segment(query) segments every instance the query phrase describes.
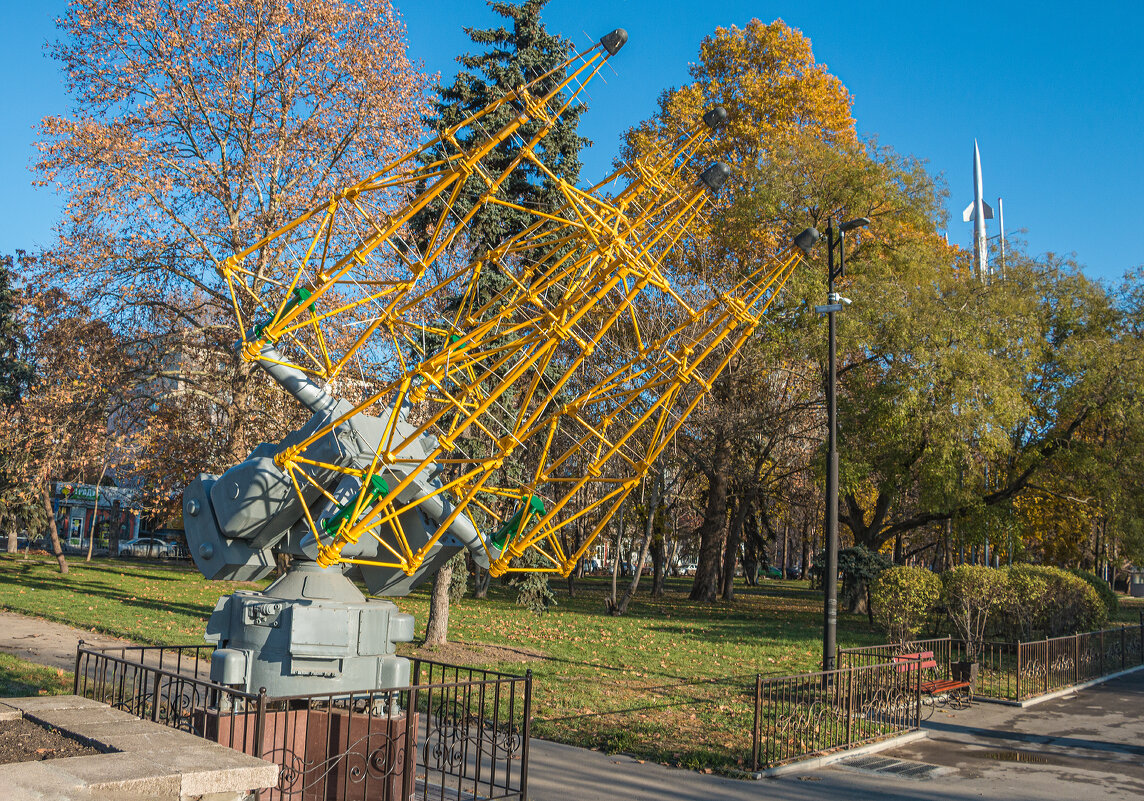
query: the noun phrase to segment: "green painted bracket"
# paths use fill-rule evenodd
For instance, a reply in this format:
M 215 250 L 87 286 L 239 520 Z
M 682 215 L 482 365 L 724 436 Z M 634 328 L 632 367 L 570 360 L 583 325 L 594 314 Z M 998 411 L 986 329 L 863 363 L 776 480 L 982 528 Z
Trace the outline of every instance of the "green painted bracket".
M 300 287 L 296 287 L 293 292 L 293 296 L 286 305 L 283 310 L 283 314 L 287 313 L 297 306 L 303 304 L 310 298 L 312 294 L 309 290 Z M 267 319 L 253 328 L 253 333 L 256 338 L 261 337 L 262 331 L 273 321 L 273 317 Z M 311 312 L 315 312 L 315 303 L 310 303 L 308 307 Z
M 498 550 L 503 553 L 505 547 L 518 533 L 527 511 L 528 517 L 541 516 L 545 513 L 545 508 L 542 500 L 536 496 L 529 496 L 526 502 L 491 538 L 490 544 Z
M 334 535 L 342 525 L 342 521 L 348 518 L 352 513 L 357 502 L 357 498 L 352 498 L 345 504 L 341 506 L 337 512 L 323 523 L 323 527 L 328 534 Z M 368 492 L 366 500 L 361 507 L 363 508 L 389 493 L 388 483 L 379 475 L 374 474 L 370 479 Z

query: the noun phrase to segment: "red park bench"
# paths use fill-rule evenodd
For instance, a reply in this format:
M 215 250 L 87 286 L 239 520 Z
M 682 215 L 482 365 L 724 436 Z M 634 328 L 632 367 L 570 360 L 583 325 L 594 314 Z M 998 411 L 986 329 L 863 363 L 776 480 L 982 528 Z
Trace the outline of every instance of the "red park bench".
M 921 682 L 919 691 L 929 697 L 931 707 L 947 704 L 952 708 L 961 709 L 969 707 L 971 702 L 971 686 L 969 681 L 946 679 L 936 679 Z M 892 661 L 899 673 L 936 668 L 937 664 L 932 651 L 904 654 L 892 656 Z

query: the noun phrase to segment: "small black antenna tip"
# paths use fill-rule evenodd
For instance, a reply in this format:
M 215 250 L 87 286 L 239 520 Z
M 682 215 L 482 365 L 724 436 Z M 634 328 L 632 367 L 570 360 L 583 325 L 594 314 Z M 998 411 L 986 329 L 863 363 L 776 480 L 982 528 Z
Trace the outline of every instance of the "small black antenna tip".
M 724 107 L 718 105 L 709 109 L 703 116 L 703 121 L 709 129 L 715 130 L 722 126 L 727 121 L 728 115 Z
M 731 170 L 726 164 L 719 162 L 714 162 L 702 172 L 699 178 L 699 182 L 705 186 L 714 194 L 718 192 L 721 187 L 731 175 Z
M 613 57 L 626 43 L 628 39 L 628 35 L 625 29 L 621 28 L 617 28 L 603 37 L 600 41 L 600 45 Z

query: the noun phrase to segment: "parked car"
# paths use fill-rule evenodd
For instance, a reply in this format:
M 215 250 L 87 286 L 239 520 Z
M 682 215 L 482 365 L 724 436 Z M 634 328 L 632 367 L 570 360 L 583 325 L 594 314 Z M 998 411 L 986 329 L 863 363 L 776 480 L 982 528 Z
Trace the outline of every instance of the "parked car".
M 697 570 L 697 563 L 685 563 L 680 568 L 680 574 L 687 576 L 694 576 Z
M 157 538 L 136 538 L 120 544 L 119 555 L 146 558 L 153 558 L 168 559 L 176 557 L 176 550 L 173 544 Z

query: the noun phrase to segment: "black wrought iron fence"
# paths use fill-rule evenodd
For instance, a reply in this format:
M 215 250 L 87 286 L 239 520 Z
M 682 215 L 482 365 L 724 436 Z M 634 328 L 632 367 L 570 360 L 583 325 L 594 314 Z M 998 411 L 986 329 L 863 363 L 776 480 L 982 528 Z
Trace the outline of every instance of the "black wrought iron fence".
M 899 658 L 898 662 L 845 667 L 832 671 L 773 678 L 759 678 L 756 696 L 755 734 L 752 761 L 754 768 L 774 766 L 839 749 L 855 747 L 916 729 L 920 724 L 922 671 L 919 661 Z
M 1144 622 L 1137 626 L 1130 626 L 1018 644 L 1014 700 L 1024 700 L 1125 670 L 1144 665 Z
M 1014 702 L 1025 700 L 1131 668 L 1144 665 L 1144 615 L 1140 624 L 1036 641 L 1019 643 L 987 642 L 978 644 L 972 653 L 963 641 L 946 638 L 838 649 L 838 665 L 843 668 L 871 665 L 889 661 L 903 654 L 932 652 L 937 664 L 935 678 L 952 678 L 954 664 L 974 662 L 977 666 L 972 690 L 975 697 Z
M 526 799 L 532 686 L 531 671 L 521 676 L 415 659 L 410 687 L 346 694 L 313 695 L 276 698 L 243 692 L 208 681 L 209 647 L 189 646 L 160 649 L 90 649 L 80 642 L 76 658 L 75 693 L 277 763 L 281 767 L 278 785 L 261 795 L 267 801 L 367 801 L 395 801 L 399 799 Z

